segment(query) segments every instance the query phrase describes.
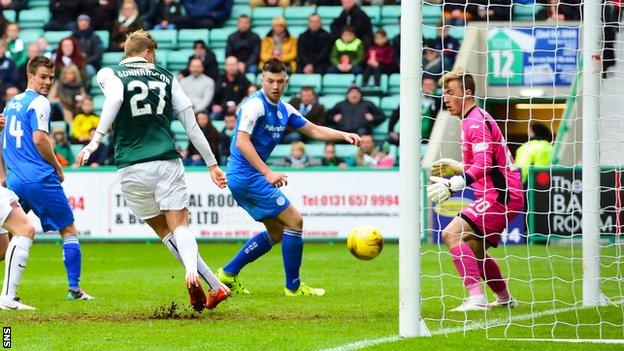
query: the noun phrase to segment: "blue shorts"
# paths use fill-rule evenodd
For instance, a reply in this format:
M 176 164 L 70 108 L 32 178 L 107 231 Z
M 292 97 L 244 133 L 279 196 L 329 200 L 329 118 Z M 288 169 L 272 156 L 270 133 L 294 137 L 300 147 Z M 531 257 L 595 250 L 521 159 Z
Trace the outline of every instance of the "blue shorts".
M 234 198 L 240 206 L 252 216 L 257 221 L 262 221 L 268 218 L 274 218 L 290 206 L 290 202 L 278 187 L 271 185 L 261 174 L 247 175 L 233 175 L 229 172 L 227 175 L 228 186 Z
M 74 216 L 57 174 L 52 174 L 39 181 L 33 182 L 24 182 L 13 173 L 9 173 L 7 180 L 7 187 L 18 195 L 20 200 L 20 204 L 27 214 L 31 209 L 40 220 L 44 232 L 53 231 L 59 231 L 74 223 Z

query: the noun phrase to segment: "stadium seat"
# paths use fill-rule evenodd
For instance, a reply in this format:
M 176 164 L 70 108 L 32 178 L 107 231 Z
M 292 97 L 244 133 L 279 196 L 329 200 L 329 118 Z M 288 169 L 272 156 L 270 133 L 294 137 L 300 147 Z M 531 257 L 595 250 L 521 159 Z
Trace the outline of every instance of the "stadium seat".
M 99 30 L 94 32 L 100 39 L 102 42 L 104 48 L 106 48 L 109 46 L 110 38 L 110 32 L 106 30 Z
M 291 150 L 291 146 L 287 144 L 278 144 L 273 151 L 270 156 L 273 160 L 274 159 L 284 158 L 290 155 Z
M 254 32 L 259 36 L 261 40 L 265 37 L 266 37 L 270 30 L 271 32 L 272 28 L 271 26 L 256 26 L 251 30 Z
M 422 34 L 424 39 L 433 39 L 437 38 L 439 28 L 434 25 L 423 25 L 422 28 Z
M 55 129 L 59 129 L 61 128 L 66 131 L 67 131 L 67 123 L 64 121 L 51 121 L 50 124 L 50 130 L 51 132 L 55 130 Z
M 380 6 L 361 6 L 362 10 L 370 17 L 372 26 L 374 27 L 379 25 L 380 23 L 381 15 Z
M 442 9 L 441 5 L 423 5 L 422 12 L 423 10 L 423 24 L 436 25 L 438 24 L 442 17 Z
M 119 63 L 123 58 L 124 54 L 121 52 L 107 52 L 103 54 L 102 65 L 103 67 L 115 65 Z
M 386 116 L 389 117 L 395 109 L 399 106 L 400 100 L 399 95 L 394 95 L 382 98 L 381 102 L 380 107 Z
M 356 146 L 347 144 L 337 144 L 335 145 L 336 151 L 336 156 L 343 159 L 347 159 L 353 156 L 354 156 L 357 151 L 358 150 Z
M 98 83 L 97 82 L 97 77 L 96 75 L 92 75 L 90 79 L 90 88 L 89 93 L 91 96 L 102 95 L 102 93 Z
M 248 80 L 253 84 L 256 84 L 256 74 L 254 73 L 246 73 L 245 75 Z
M 17 18 L 17 14 L 15 10 L 3 10 L 2 13 L 5 18 L 8 22 L 16 22 Z
M 277 17 L 283 16 L 284 12 L 282 7 L 257 7 L 253 9 L 252 16 L 252 24 L 255 26 L 269 26 L 272 24 L 272 20 Z
M 47 9 L 48 9 L 50 0 L 29 0 L 27 1 L 29 9 L 30 8 L 41 7 Z
M 380 107 L 381 98 L 378 96 L 363 96 L 363 100 L 369 101 L 372 102 L 375 106 Z
M 465 36 L 466 28 L 467 27 L 459 27 L 451 26 L 449 29 L 449 35 L 455 38 L 461 42 L 462 42 Z
M 219 48 L 217 49 L 213 49 L 213 54 L 214 52 L 217 61 L 219 65 L 220 72 L 223 72 L 224 70 L 225 52 L 225 48 Z
M 32 28 L 34 29 L 24 29 L 20 30 L 20 38 L 26 43 L 30 43 L 34 42 L 42 36 L 44 32 L 43 30 L 38 28 L 36 29 Z
M 379 28 L 383 28 L 386 32 L 388 36 L 388 39 L 391 40 L 395 37 L 400 33 L 400 26 L 397 24 L 391 25 L 393 24 L 389 24 Z
M 388 84 L 388 88 L 387 93 L 391 95 L 399 94 L 400 90 L 400 75 L 397 73 L 390 75 Z
M 340 15 L 343 10 L 341 6 L 318 6 L 316 12 L 321 18 L 322 22 L 324 26 L 329 26 L 334 19 L 340 16 Z
M 74 155 L 76 155 L 81 151 L 84 146 L 83 144 L 71 144 L 70 147 L 71 150 Z
M 234 6 L 243 6 L 243 5 L 249 8 L 249 1 L 247 0 L 234 0 Z
M 178 35 L 177 44 L 180 49 L 188 49 L 192 48 L 193 42 L 197 40 L 203 40 L 209 46 L 209 36 L 210 34 L 208 29 L 182 29 L 178 31 Z
M 311 157 L 319 159 L 323 158 L 324 154 L 324 151 L 325 143 L 320 142 L 322 143 L 306 143 L 305 148 L 306 154 Z
M 220 132 L 224 129 L 225 125 L 225 121 L 219 120 L 214 120 L 210 122 L 212 123 L 212 124 L 218 132 Z
M 390 25 L 398 25 L 398 19 L 400 15 L 401 11 L 401 5 L 385 5 L 381 7 L 381 25 L 385 27 L 385 26 Z
M 284 13 L 284 17 L 286 18 L 288 26 L 303 26 L 307 26 L 307 21 L 309 16 L 315 13 L 315 6 L 297 6 L 295 7 L 289 7 L 285 8 Z
M 43 35 L 43 36 L 48 42 L 50 46 L 56 48 L 61 41 L 62 40 L 70 36 L 71 36 L 72 32 L 70 31 L 46 31 Z
M 21 11 L 19 17 L 19 24 L 21 29 L 35 28 L 40 29 L 46 23 L 50 20 L 50 13 L 48 8 L 34 8 Z
M 167 67 L 168 57 L 169 53 L 171 50 L 160 48 L 158 48 L 156 52 L 156 64 L 162 67 L 165 68 Z
M 386 119 L 379 125 L 373 128 L 373 138 L 378 141 L 382 141 L 386 139 L 388 135 L 389 115 L 386 115 Z
M 177 49 L 177 34 L 178 36 L 177 30 L 168 29 L 170 30 L 157 30 L 149 31 L 153 38 L 157 41 L 159 49 Z
M 95 110 L 96 114 L 100 115 L 101 113 L 104 101 L 104 95 L 93 96 L 94 112 Z
M 173 73 L 187 68 L 188 59 L 193 53 L 193 49 L 186 49 L 182 50 L 174 51 L 169 51 L 167 57 L 167 69 Z
M 336 104 L 345 100 L 346 99 L 346 95 L 325 95 L 319 97 L 319 103 L 323 105 L 327 111 L 333 108 Z
M 526 5 L 515 3 L 513 6 L 513 19 L 519 21 L 535 21 L 535 16 L 542 8 L 542 6 L 538 4 L 526 4 Z
M 353 74 L 325 74 L 322 81 L 323 82 L 322 93 L 325 94 L 346 94 L 348 87 L 354 83 L 355 77 Z
M 291 35 L 291 36 L 298 37 L 309 28 L 305 27 L 307 26 L 290 26 L 289 24 L 288 29 L 288 30 Z
M 379 87 L 371 85 L 374 83 L 374 78 L 371 76 L 369 80 L 369 86 L 364 86 L 363 81 L 362 83 L 363 76 L 361 75 L 356 76 L 356 80 L 355 81 L 357 85 L 361 87 L 364 94 L 377 94 L 377 95 L 386 93 L 388 89 L 388 76 L 384 74 L 381 77 L 380 85 Z
M 292 74 L 290 77 L 287 92 L 290 95 L 298 95 L 302 86 L 312 86 L 317 94 L 321 91 L 322 82 L 322 78 L 320 74 Z
M 214 50 L 214 49 L 225 48 L 227 43 L 227 37 L 237 29 L 233 28 L 215 28 L 210 31 L 210 48 Z
M 248 4 L 247 0 L 244 5 L 239 4 L 235 4 L 232 9 L 231 15 L 229 19 L 224 23 L 223 28 L 231 27 L 235 28 L 237 23 L 238 17 L 243 14 L 245 14 L 250 17 L 251 17 L 251 9 Z

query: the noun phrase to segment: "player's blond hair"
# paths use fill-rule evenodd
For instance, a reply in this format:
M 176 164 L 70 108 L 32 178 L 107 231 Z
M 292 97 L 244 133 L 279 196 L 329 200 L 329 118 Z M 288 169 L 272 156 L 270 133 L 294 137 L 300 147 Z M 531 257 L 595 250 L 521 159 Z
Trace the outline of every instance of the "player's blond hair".
M 476 86 L 474 78 L 471 74 L 466 72 L 462 69 L 457 69 L 452 71 L 445 73 L 440 80 L 440 84 L 445 90 L 447 87 L 449 82 L 453 81 L 457 81 L 462 87 L 463 91 L 469 90 L 473 93 L 471 95 L 475 96 L 475 92 Z
M 136 56 L 141 54 L 147 49 L 153 52 L 157 49 L 157 43 L 155 39 L 146 31 L 142 30 L 138 30 L 129 34 L 126 39 L 124 46 L 124 52 L 127 57 Z

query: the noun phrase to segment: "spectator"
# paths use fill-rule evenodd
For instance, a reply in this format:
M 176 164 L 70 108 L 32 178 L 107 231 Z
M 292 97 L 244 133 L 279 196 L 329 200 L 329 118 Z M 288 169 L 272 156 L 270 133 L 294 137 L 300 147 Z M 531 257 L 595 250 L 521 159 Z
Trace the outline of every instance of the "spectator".
M 451 71 L 455 62 L 458 53 L 460 48 L 460 42 L 455 38 L 449 35 L 449 30 L 450 26 L 444 25 L 440 21 L 439 26 L 438 37 L 434 39 L 433 44 L 433 48 L 439 53 L 441 53 L 442 57 L 443 69 L 447 71 Z
M 17 0 L 0 0 L 0 10 L 14 10 L 18 11 L 22 9 L 23 8 L 25 4 L 24 5 L 23 1 Z
M 365 134 L 361 136 L 360 147 L 350 161 L 352 165 L 359 166 L 376 166 L 378 162 L 377 160 L 378 158 L 377 152 L 373 138 L 371 134 Z
M 182 8 L 180 4 L 175 0 L 160 0 L 156 9 L 154 20 L 154 29 L 157 30 L 174 29 L 178 27 L 181 22 L 182 18 Z
M 48 96 L 50 102 L 61 106 L 63 119 L 67 124 L 71 125 L 73 119 L 86 95 L 85 89 L 82 84 L 81 77 L 78 68 L 74 65 L 70 65 L 62 68 L 60 78 L 54 82 Z
M 24 91 L 27 86 L 27 65 L 24 65 L 18 69 L 19 80 L 19 84 L 20 90 Z M 39 46 L 35 43 L 31 43 L 28 45 L 27 56 L 27 60 L 29 60 L 36 56 L 39 56 L 40 52 Z
M 381 84 L 381 74 L 390 74 L 392 71 L 392 65 L 394 60 L 393 55 L 393 50 L 388 41 L 387 33 L 383 29 L 379 29 L 375 34 L 374 44 L 366 51 L 365 62 L 366 60 L 366 67 L 364 67 L 362 84 L 365 86 L 369 85 L 370 76 L 373 75 L 374 79 L 374 85 L 379 87 Z
M 509 21 L 512 17 L 512 0 L 476 0 L 475 2 L 477 5 L 477 11 L 474 20 L 483 21 Z
M 236 125 L 236 115 L 233 113 L 227 113 L 224 118 L 225 125 L 223 129 L 219 135 L 219 148 L 221 156 L 221 165 L 227 164 L 227 159 L 230 155 L 230 150 L 231 142 L 233 138 Z
M 309 86 L 305 86 L 301 88 L 299 96 L 291 99 L 289 103 L 294 107 L 309 121 L 317 125 L 326 126 L 327 123 L 325 107 L 321 104 L 318 103 L 316 94 L 313 88 Z M 305 137 L 295 130 L 288 126 L 287 125 L 281 143 L 288 144 L 294 141 L 304 141 Z
M 9 22 L 4 16 L 1 10 L 0 12 L 0 39 L 4 38 L 6 34 L 6 27 L 8 26 Z
M 184 0 L 183 3 L 187 15 L 182 25 L 185 28 L 211 28 L 219 27 L 230 17 L 233 5 L 233 0 Z
M 471 21 L 476 17 L 477 13 L 477 5 L 473 2 L 468 3 L 464 0 L 445 0 L 443 5 L 444 19 L 444 25 L 460 26 L 464 26 L 467 21 Z
M 327 143 L 324 148 L 324 156 L 322 160 L 322 166 L 337 166 L 341 168 L 345 168 L 348 166 L 343 159 L 337 157 L 336 152 L 336 148 L 335 144 L 331 143 Z
M 203 62 L 204 68 L 204 74 L 205 74 L 216 82 L 219 78 L 218 63 L 215 54 L 208 48 L 203 40 L 197 40 L 193 43 L 193 47 L 194 53 L 189 58 L 187 68 L 181 72 L 184 77 L 188 76 L 190 73 L 188 67 L 193 59 L 199 59 Z
M 17 87 L 7 87 L 3 94 L 3 98 L 1 99 L 0 100 L 0 112 L 3 111 L 6 104 L 8 102 L 15 97 L 15 95 L 19 94 L 21 90 Z
M 535 20 L 549 20 L 557 22 L 562 21 L 580 21 L 581 19 L 582 7 L 579 0 L 569 0 L 565 1 L 557 0 L 547 0 L 544 7 L 535 15 Z
M 44 25 L 44 30 L 47 31 L 74 30 L 74 22 L 83 10 L 83 2 L 78 0 L 51 0 L 49 3 L 49 9 L 51 16 L 51 21 Z
M 286 7 L 290 6 L 290 0 L 250 0 L 249 4 L 251 8 L 260 7 Z
M 339 38 L 342 34 L 343 28 L 347 26 L 353 27 L 355 30 L 355 36 L 359 38 L 363 41 L 366 47 L 372 43 L 373 34 L 371 20 L 369 16 L 357 5 L 355 0 L 341 0 L 343 10 L 339 16 L 331 24 L 331 33 L 334 38 Z
M 73 32 L 72 36 L 77 43 L 80 50 L 85 56 L 86 62 L 85 70 L 88 76 L 92 76 L 95 75 L 100 67 L 103 55 L 103 44 L 100 38 L 96 35 L 91 27 L 91 18 L 87 15 L 83 14 L 78 17 L 76 26 L 78 28 Z
M 244 75 L 239 72 L 238 61 L 235 57 L 231 56 L 225 59 L 225 72 L 220 81 L 220 86 L 213 101 L 212 108 L 212 119 L 220 119 L 224 116 L 224 111 L 233 113 L 236 107 L 248 93 L 251 83 Z M 229 109 L 233 111 L 227 111 Z
M 362 41 L 355 36 L 355 29 L 352 27 L 345 27 L 343 30 L 340 38 L 336 40 L 330 55 L 330 61 L 332 65 L 327 71 L 329 73 L 351 73 L 356 75 L 361 73 L 362 69 L 360 65 L 363 61 L 364 57 L 364 45 Z
M 143 24 L 136 2 L 133 0 L 123 0 L 123 2 L 117 18 L 114 23 L 111 37 L 109 50 L 118 52 L 124 50 L 125 41 L 127 34 L 138 30 L 143 29 Z
M 390 145 L 388 142 L 384 142 L 377 148 L 377 152 L 374 158 L 375 162 L 374 167 L 379 168 L 388 168 L 393 167 L 395 162 L 394 157 L 390 152 Z
M 260 60 L 259 65 L 262 67 L 266 61 L 272 58 L 276 58 L 284 62 L 289 72 L 296 72 L 297 41 L 296 38 L 291 36 L 287 29 L 287 25 L 286 20 L 282 17 L 275 17 L 272 22 L 272 29 L 262 41 L 261 44 Z
M 83 100 L 78 114 L 74 117 L 72 125 L 72 138 L 74 142 L 86 144 L 90 141 L 92 137 L 90 134 L 91 130 L 97 127 L 100 117 L 95 114 L 93 110 L 93 99 L 87 95 Z
M 441 57 L 439 51 L 434 49 L 435 43 L 427 42 L 423 50 L 422 66 L 422 70 L 423 74 L 432 75 L 430 76 L 440 77 L 442 73 L 443 69 L 443 62 Z
M 211 149 L 215 155 L 215 160 L 220 161 L 221 159 L 219 149 L 219 133 L 212 124 L 208 115 L 206 112 L 199 112 L 196 116 L 198 125 L 209 143 Z M 205 162 L 193 144 L 189 142 L 189 143 L 184 164 L 192 166 L 204 166 Z
M 39 48 L 40 54 L 50 59 L 52 59 L 53 55 L 54 55 L 55 49 L 49 45 L 49 42 L 43 37 L 41 37 L 37 39 L 36 43 Z
M 296 141 L 291 143 L 291 154 L 283 160 L 285 166 L 297 168 L 302 168 L 310 166 L 319 164 L 318 160 L 313 159 L 306 154 L 305 145 L 302 141 Z
M 261 40 L 259 36 L 251 30 L 251 22 L 249 17 L 243 14 L 239 16 L 237 23 L 238 30 L 228 36 L 225 55 L 228 57 L 233 56 L 237 58 L 239 62 L 239 69 L 241 73 L 249 72 L 254 74 L 258 73 L 258 66 Z
M 118 14 L 117 4 L 117 0 L 87 0 L 88 2 L 86 8 L 92 20 L 91 27 L 95 30 L 104 30 L 111 32 L 113 28 L 113 24 Z M 109 43 L 105 43 L 104 45 L 108 46 Z
M 12 23 L 7 26 L 6 32 L 7 42 L 7 54 L 10 59 L 14 61 L 18 69 L 19 69 L 26 65 L 28 59 L 26 47 L 24 41 L 19 37 L 20 31 L 19 27 L 16 23 Z
M 100 143 L 96 150 L 91 153 L 85 165 L 91 166 L 92 168 L 96 168 L 107 163 L 108 153 L 108 146 L 104 143 Z M 96 131 L 96 127 L 93 127 L 89 132 L 89 141 L 92 139 Z
M 422 79 L 422 87 L 421 110 L 422 117 L 421 122 L 421 137 L 423 143 L 428 143 L 434 123 L 441 106 L 441 99 L 442 93 L 434 78 L 430 76 L 424 75 Z M 393 145 L 399 145 L 400 136 L 398 130 L 395 130 L 400 119 L 400 108 L 396 108 L 393 112 L 390 118 L 388 128 L 388 136 L 387 141 Z
M 522 170 L 522 181 L 526 183 L 530 166 L 550 166 L 553 152 L 553 145 L 550 143 L 553 141 L 553 137 L 552 133 L 548 127 L 542 123 L 538 122 L 532 122 L 530 125 L 529 140 L 518 148 L 516 152 L 515 164 Z
M 193 110 L 196 114 L 201 111 L 205 111 L 210 105 L 214 96 L 215 88 L 214 80 L 204 74 L 204 67 L 201 59 L 196 58 L 191 60 L 189 67 L 190 74 L 187 78 L 182 79 L 180 83 L 183 91 L 186 93 L 193 105 Z
M 18 87 L 19 85 L 18 69 L 14 61 L 10 59 L 6 56 L 7 44 L 5 40 L 0 40 L 0 82 L 2 85 L 2 94 L 4 94 L 6 89 L 10 87 Z
M 55 156 L 61 165 L 61 166 L 66 167 L 73 164 L 75 161 L 75 157 L 72 150 L 66 134 L 65 128 L 56 127 L 52 132 L 52 136 L 54 143 L 54 149 L 53 149 Z
M 297 50 L 298 48 L 297 61 L 298 72 L 308 74 L 315 73 L 324 74 L 330 64 L 329 60 L 329 56 L 333 46 L 330 34 L 322 28 L 321 19 L 318 14 L 313 14 L 308 17 L 308 28 L 298 39 Z
M 59 42 L 56 52 L 53 56 L 53 60 L 55 63 L 55 79 L 59 79 L 62 69 L 69 66 L 76 66 L 80 74 L 80 79 L 83 84 L 86 84 L 87 78 L 84 53 L 80 52 L 78 43 L 74 37 L 67 37 Z
M 138 11 L 144 28 L 152 28 L 156 24 L 155 19 L 157 10 L 158 0 L 135 0 Z
M 346 100 L 338 103 L 327 113 L 329 124 L 335 126 L 336 129 L 346 132 L 361 134 L 370 134 L 374 126 L 381 124 L 387 118 L 379 108 L 369 101 L 362 100 L 362 94 L 359 87 L 353 85 L 348 90 Z
M 391 44 L 393 51 L 393 56 L 394 60 L 393 65 L 393 72 L 398 73 L 400 72 L 400 58 L 401 36 L 400 32 L 391 40 Z M 400 27 L 401 18 L 399 15 L 398 22 L 398 23 Z

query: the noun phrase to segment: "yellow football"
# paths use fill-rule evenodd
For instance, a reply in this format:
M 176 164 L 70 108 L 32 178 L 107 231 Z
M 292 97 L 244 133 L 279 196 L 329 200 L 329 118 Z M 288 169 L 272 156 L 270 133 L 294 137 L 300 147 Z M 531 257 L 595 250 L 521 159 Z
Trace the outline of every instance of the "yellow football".
M 368 225 L 361 225 L 352 229 L 347 239 L 347 246 L 352 255 L 357 258 L 363 260 L 372 260 L 380 254 L 383 248 L 383 237 L 378 228 Z

